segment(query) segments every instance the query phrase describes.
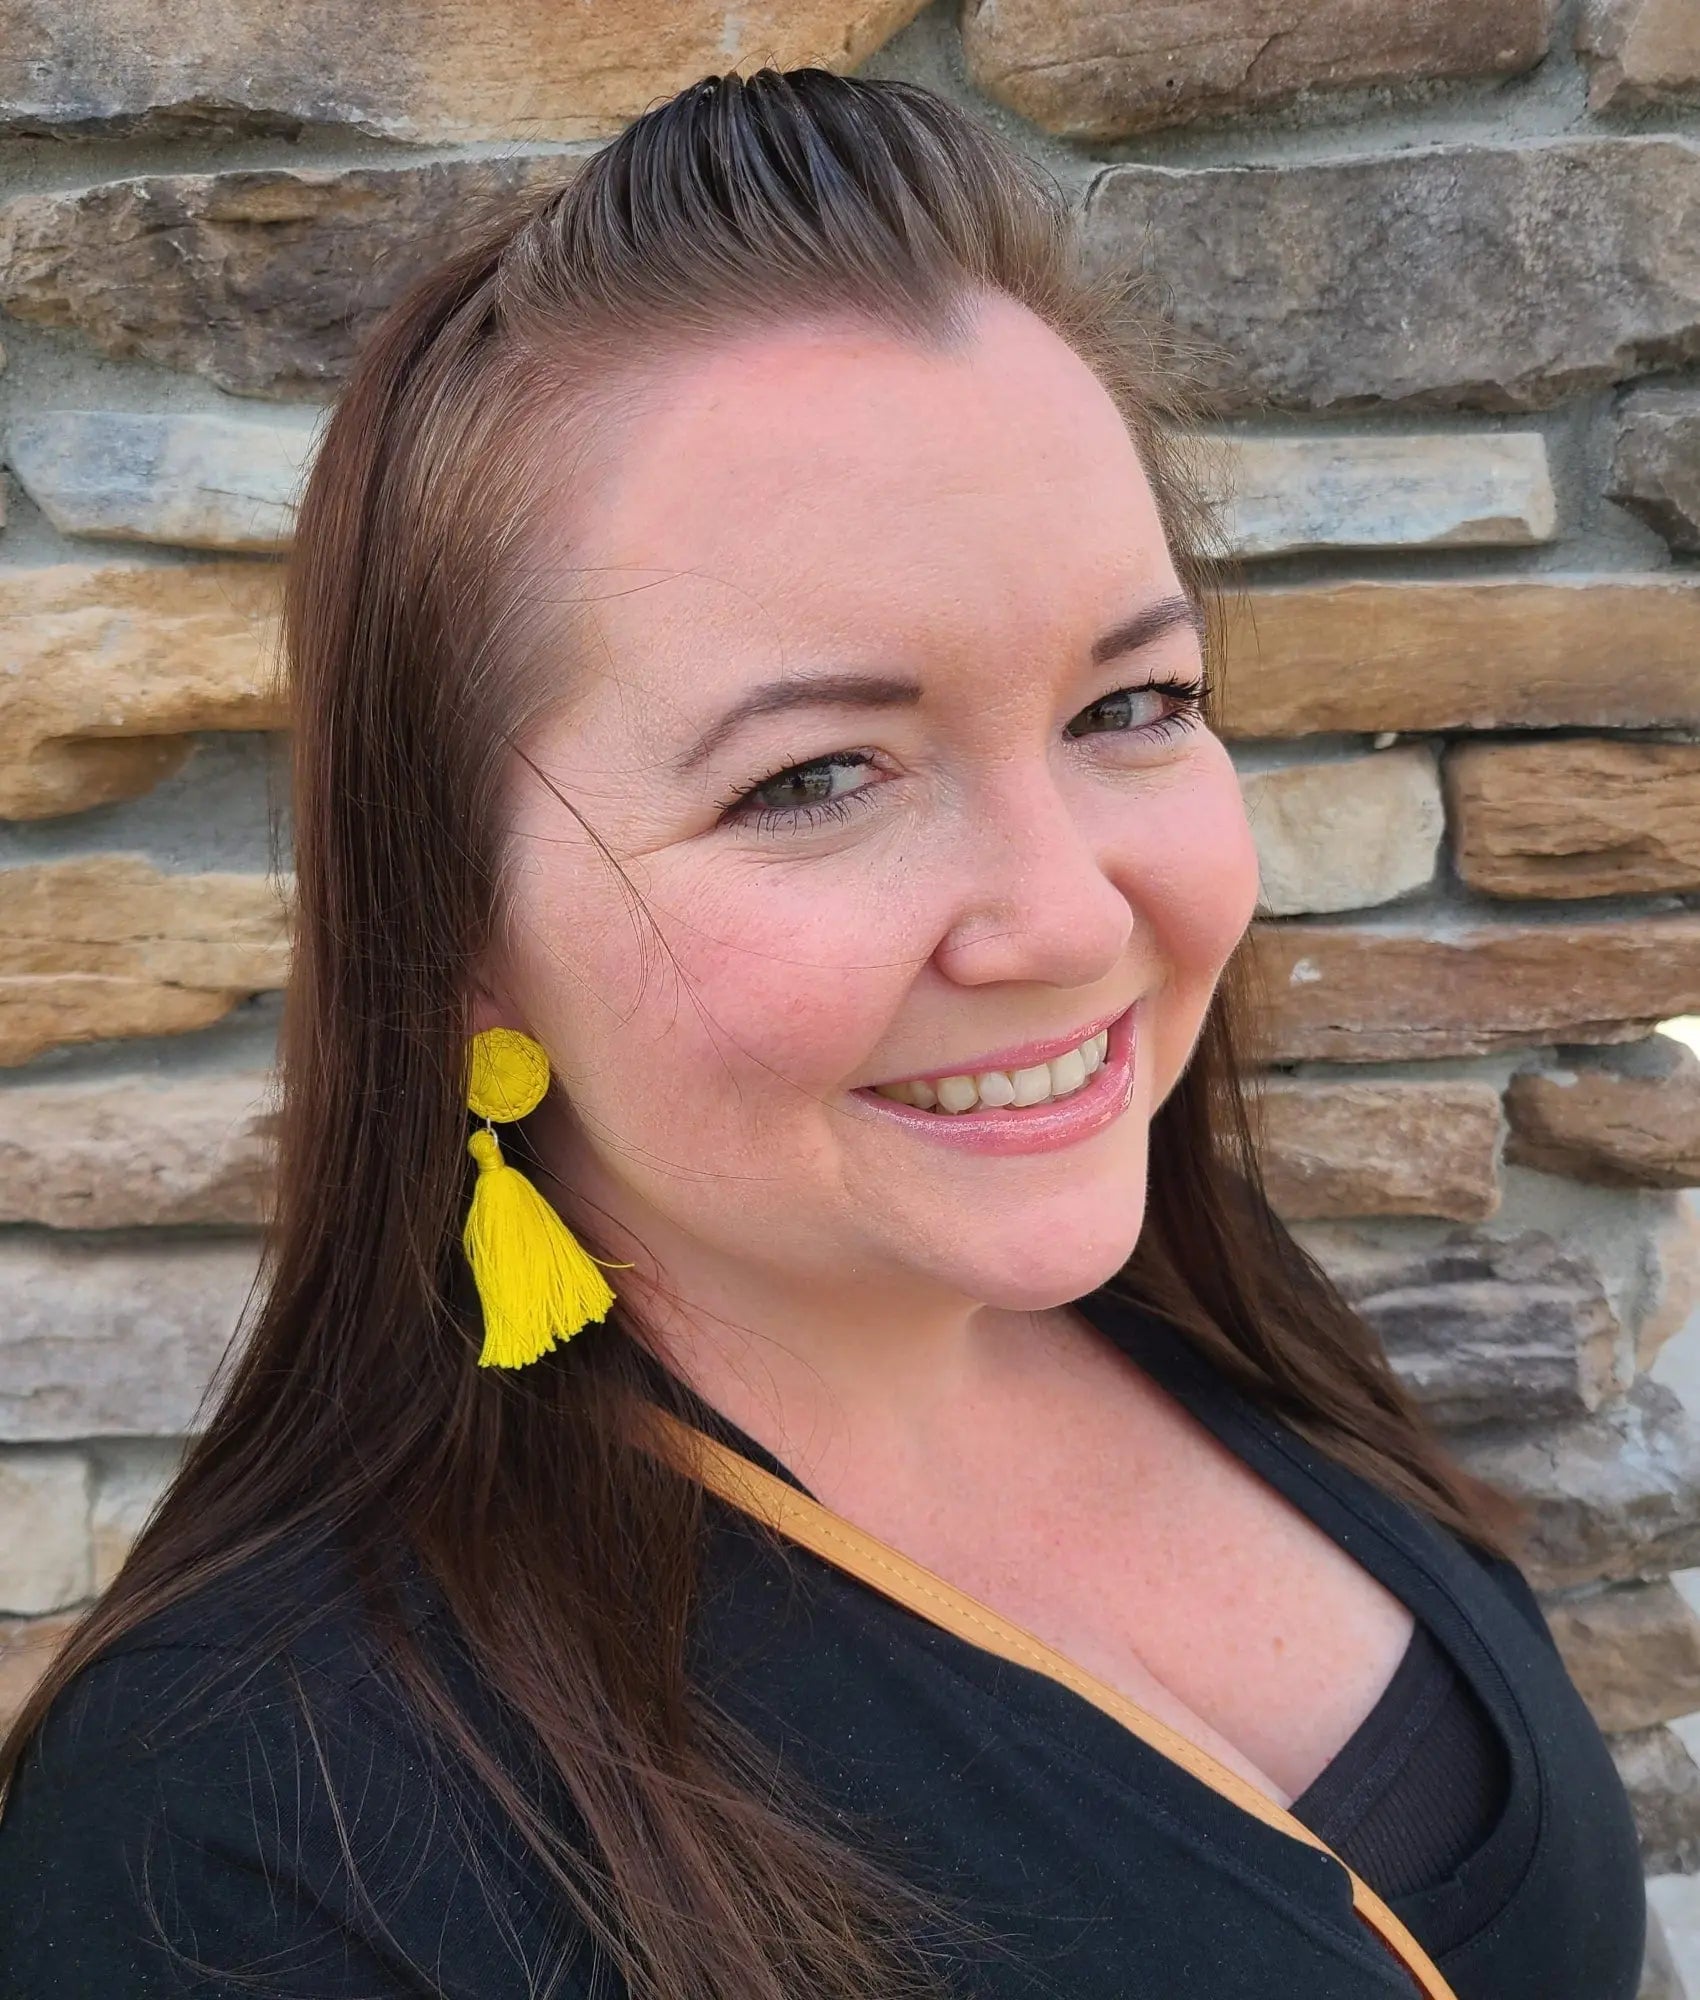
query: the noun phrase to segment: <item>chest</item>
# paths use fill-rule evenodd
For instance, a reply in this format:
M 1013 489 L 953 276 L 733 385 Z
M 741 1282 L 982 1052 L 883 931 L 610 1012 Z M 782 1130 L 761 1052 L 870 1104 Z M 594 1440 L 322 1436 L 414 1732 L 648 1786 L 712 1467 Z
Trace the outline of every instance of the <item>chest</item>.
M 1167 1722 L 1285 1805 L 1300 1794 L 1342 1748 L 1386 1688 L 1411 1637 L 1412 1615 L 1378 1580 L 1143 1373 L 1119 1369 L 1052 1372 L 1042 1405 L 1024 1397 L 1004 1408 L 992 1399 L 952 1433 L 923 1480 L 882 1479 L 839 1503 L 851 1517 Z

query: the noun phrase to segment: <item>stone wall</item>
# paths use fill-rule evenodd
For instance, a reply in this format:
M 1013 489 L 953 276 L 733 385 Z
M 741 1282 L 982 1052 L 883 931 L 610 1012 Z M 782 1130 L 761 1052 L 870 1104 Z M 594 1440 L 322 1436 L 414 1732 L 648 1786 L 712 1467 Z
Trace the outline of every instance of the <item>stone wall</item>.
M 1662 1903 L 1682 1923 L 1681 1879 L 1700 1869 L 1700 1630 L 1700 1440 L 1672 1383 L 1700 1258 L 1700 1061 L 1656 1024 L 1700 1009 L 1700 23 L 1693 0 L 964 0 L 675 1 L 551 9 L 437 0 L 367 18 L 197 0 L 0 0 L 0 253 L 7 520 L 0 547 L 0 1485 L 0 1707 L 14 1702 L 79 1607 L 110 1578 L 173 1461 L 248 1291 L 267 1188 L 267 1074 L 285 954 L 285 894 L 270 871 L 278 565 L 319 414 L 374 316 L 490 193 L 551 183 L 635 111 L 703 70 L 766 59 L 863 67 L 941 86 L 1017 138 L 1076 194 L 1098 251 L 1144 259 L 1180 317 L 1232 351 L 1229 421 L 1208 441 L 1224 526 L 1249 579 L 1231 634 L 1226 720 L 1259 835 L 1267 913 L 1257 948 L 1271 1018 L 1265 1144 L 1278 1202 L 1373 1320 L 1412 1385 L 1471 1462 L 1536 1503 L 1532 1570 L 1575 1675 L 1622 1754 Z M 1659 1950 L 1645 1991 L 1683 1990 Z

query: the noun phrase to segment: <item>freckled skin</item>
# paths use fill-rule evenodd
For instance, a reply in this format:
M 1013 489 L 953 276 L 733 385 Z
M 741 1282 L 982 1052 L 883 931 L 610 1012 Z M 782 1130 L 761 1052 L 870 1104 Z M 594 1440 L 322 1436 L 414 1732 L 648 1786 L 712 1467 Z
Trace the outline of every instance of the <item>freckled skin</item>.
M 1050 1309 L 1103 1281 L 1131 1252 L 1144 1206 L 1149 1117 L 1178 1077 L 1256 896 L 1256 863 L 1230 760 L 1207 729 L 1102 726 L 1074 741 L 1064 725 L 1120 688 L 1198 675 L 1197 639 L 1176 628 L 1137 655 L 1094 667 L 1092 641 L 1179 585 L 1140 463 L 1105 391 L 1066 346 L 1024 309 L 997 300 L 962 348 L 936 353 L 866 328 L 768 332 L 658 371 L 551 522 L 564 588 L 595 600 L 563 671 L 563 704 L 526 748 L 621 863 L 655 930 L 565 806 L 515 763 L 511 855 L 519 920 L 488 968 L 476 1022 L 522 1026 L 542 1040 L 565 1087 L 544 1115 L 539 1141 L 566 1188 L 599 1208 L 610 1255 L 640 1243 L 693 1314 L 777 1333 L 806 1321 L 817 1350 L 878 1345 L 893 1326 L 918 1353 L 928 1330 Z M 986 1160 L 847 1112 L 847 1092 L 1091 1021 L 1142 1000 L 1135 1104 L 1107 1130 L 1057 1152 Z M 809 667 L 913 675 L 927 692 L 915 708 L 805 711 L 753 720 L 688 778 L 670 766 L 752 684 Z M 835 780 L 856 798 L 842 823 L 775 831 L 719 822 L 721 802 L 788 767 L 848 750 L 870 760 Z
M 1385 1688 L 1412 1628 L 1401 1603 L 1118 1355 L 1068 1305 L 1124 1263 L 1142 1226 L 1151 1116 L 1178 1078 L 1256 898 L 1256 863 L 1231 762 L 1203 727 L 1159 729 L 1174 701 L 1116 690 L 1198 677 L 1197 638 L 1177 626 L 1137 654 L 1093 666 L 1096 639 L 1180 587 L 1145 476 L 1107 394 L 1067 347 L 1020 307 L 996 302 L 957 351 L 933 353 L 866 329 L 769 331 L 647 378 L 537 534 L 547 584 L 592 605 L 562 649 L 563 703 L 528 744 L 549 786 L 515 760 L 511 798 L 514 926 L 484 970 L 474 1022 L 520 1026 L 540 1037 L 563 1084 L 535 1121 L 544 1160 L 595 1225 L 617 1294 L 677 1370 L 833 1507 L 1060 1648 L 1283 1801 L 1309 1784 Z M 1093 1135 L 1050 1153 L 988 1157 L 934 1144 L 848 1094 L 1096 1022 L 1138 1000 L 1134 1103 Z M 671 768 L 744 691 L 808 669 L 910 676 L 924 688 L 915 707 L 804 711 L 750 721 L 689 778 Z M 846 817 L 784 831 L 722 820 L 722 804 L 788 768 L 845 753 Z M 625 871 L 623 883 L 550 785 L 569 798 Z M 796 791 L 764 784 L 763 804 L 795 803 Z
M 512 928 L 480 973 L 473 1023 L 530 1029 L 563 1084 L 533 1121 L 543 1160 L 595 1224 L 619 1297 L 674 1367 L 827 1502 L 1079 1660 L 1280 1799 L 1302 1790 L 1369 1711 L 1411 1635 L 1405 1607 L 1067 1308 L 1129 1258 L 1144 1216 L 1151 1118 L 1179 1077 L 1256 898 L 1256 862 L 1232 764 L 1208 729 L 1177 727 L 1174 697 L 1115 691 L 1198 677 L 1197 636 L 1178 625 L 1137 654 L 1093 666 L 1093 641 L 1179 587 L 1145 474 L 1103 388 L 1058 338 L 1015 304 L 991 302 L 964 347 L 932 353 L 860 327 L 768 332 L 655 372 L 533 529 L 547 587 L 591 607 L 562 645 L 562 703 L 526 745 L 549 782 L 511 770 Z M 1131 1108 L 1055 1152 L 990 1157 L 942 1146 L 867 1108 L 855 1088 L 957 1068 L 997 1049 L 1095 1024 L 1139 1000 Z M 913 678 L 915 704 L 751 719 L 690 775 L 675 766 L 750 687 L 810 670 Z M 773 776 L 825 757 L 843 818 L 762 829 L 721 810 L 755 785 L 770 809 L 797 801 Z

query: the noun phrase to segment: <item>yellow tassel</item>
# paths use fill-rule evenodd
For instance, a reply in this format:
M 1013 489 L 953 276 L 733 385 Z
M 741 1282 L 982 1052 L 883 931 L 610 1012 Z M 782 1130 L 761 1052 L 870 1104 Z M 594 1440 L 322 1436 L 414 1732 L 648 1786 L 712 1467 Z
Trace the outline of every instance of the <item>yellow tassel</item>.
M 479 1366 L 517 1367 L 533 1361 L 591 1321 L 602 1321 L 615 1297 L 597 1265 L 551 1205 L 524 1175 L 504 1161 L 494 1132 L 485 1130 L 471 1135 L 468 1148 L 479 1168 L 462 1241 L 482 1303 L 485 1335 Z

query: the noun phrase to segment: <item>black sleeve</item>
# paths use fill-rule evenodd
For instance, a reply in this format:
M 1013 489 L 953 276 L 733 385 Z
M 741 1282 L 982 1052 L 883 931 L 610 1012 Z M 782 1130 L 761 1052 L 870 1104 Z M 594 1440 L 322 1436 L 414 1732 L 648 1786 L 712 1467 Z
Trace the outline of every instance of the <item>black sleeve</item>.
M 352 1691 L 319 1685 L 304 1709 L 297 1676 L 275 1670 L 221 1681 L 185 1703 L 182 1692 L 208 1661 L 193 1648 L 168 1648 L 103 1658 L 68 1687 L 27 1751 L 0 1817 L 0 1992 L 9 2000 L 256 2000 L 498 1999 L 582 1994 L 561 1914 L 425 1751 Z
M 1523 1569 L 1511 1558 L 1490 1555 L 1472 1545 L 1472 1552 L 1526 1619 L 1539 1637 L 1557 1654 L 1559 1649 L 1542 1607 Z

